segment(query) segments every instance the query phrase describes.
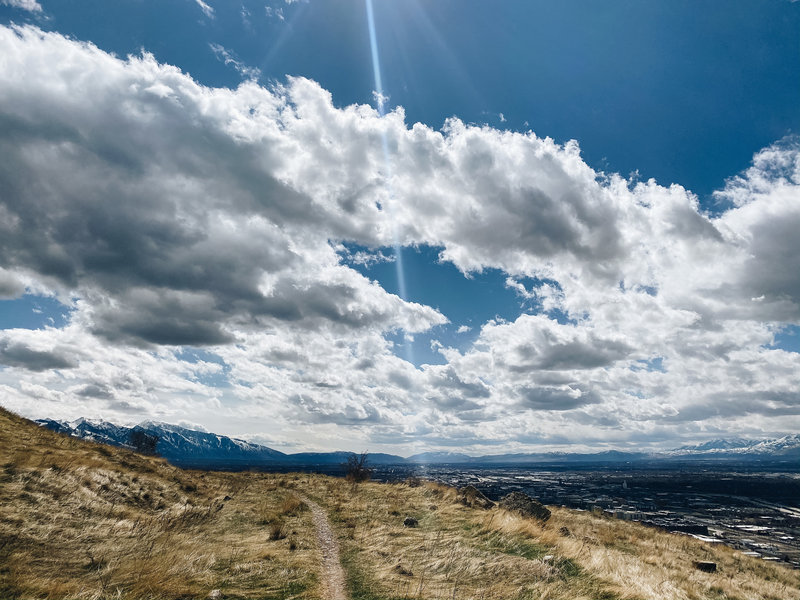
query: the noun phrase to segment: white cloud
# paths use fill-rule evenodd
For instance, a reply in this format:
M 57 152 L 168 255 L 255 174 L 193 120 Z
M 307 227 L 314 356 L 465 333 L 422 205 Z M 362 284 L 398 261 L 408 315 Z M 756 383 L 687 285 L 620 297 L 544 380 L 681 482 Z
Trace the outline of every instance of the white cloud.
M 14 7 L 33 12 L 41 12 L 42 8 L 40 4 L 35 0 L 0 0 L 0 4 Z
M 372 95 L 374 101 L 379 110 L 383 110 L 384 106 L 389 102 L 389 96 L 380 92 L 373 90 Z
M 330 94 L 311 81 L 297 77 L 268 90 L 248 80 L 234 90 L 207 88 L 147 55 L 120 60 L 90 46 L 32 28 L 0 28 L 1 183 L 6 191 L 0 202 L 0 294 L 10 298 L 28 289 L 57 294 L 76 307 L 65 330 L 2 331 L 0 384 L 7 406 L 42 416 L 146 416 L 177 422 L 188 414 L 209 429 L 237 435 L 248 433 L 289 445 L 339 446 L 387 444 L 387 449 L 464 445 L 471 450 L 579 441 L 589 445 L 698 437 L 721 426 L 738 433 L 781 432 L 800 427 L 798 355 L 768 347 L 782 326 L 800 322 L 798 148 L 790 139 L 760 152 L 747 172 L 729 181 L 719 195 L 733 207 L 714 217 L 700 211 L 696 197 L 678 185 L 667 187 L 596 172 L 582 161 L 578 145 L 449 120 L 441 131 L 405 123 L 402 108 L 382 117 L 369 105 L 334 107 Z M 402 245 L 433 244 L 463 272 L 503 269 L 509 287 L 544 313 L 483 324 L 474 345 L 464 350 L 438 348 L 447 363 L 416 368 L 394 354 L 384 335 L 394 330 L 410 337 L 447 321 L 436 309 L 401 300 L 347 266 L 391 258 L 369 250 L 341 257 L 343 247 L 387 248 L 399 240 Z M 177 347 L 206 345 L 224 364 L 182 361 Z M 238 69 L 239 61 L 220 45 L 214 52 Z M 224 387 L 202 383 L 212 376 L 227 381 Z M 384 142 L 392 164 L 388 182 Z
M 279 7 L 275 8 L 270 6 L 265 6 L 265 12 L 268 18 L 276 18 L 281 21 L 285 21 L 285 15 L 284 17 L 283 9 Z
M 362 250 L 352 251 L 342 245 L 336 248 L 338 253 L 346 258 L 347 262 L 361 266 L 372 266 L 376 264 L 391 262 L 396 262 L 396 257 L 392 254 L 388 254 L 381 250 L 377 251 L 368 251 Z
M 249 67 L 236 58 L 234 54 L 220 44 L 213 43 L 209 45 L 212 51 L 218 59 L 222 61 L 226 65 L 230 65 L 245 78 L 249 80 L 258 80 L 261 75 L 260 69 L 253 67 Z
M 215 11 L 208 3 L 203 0 L 195 0 L 196 3 L 200 8 L 205 15 L 209 18 L 214 18 Z
M 250 20 L 251 14 L 248 8 L 241 4 L 240 11 L 240 16 L 243 24 L 246 28 L 250 29 L 252 28 L 252 24 Z

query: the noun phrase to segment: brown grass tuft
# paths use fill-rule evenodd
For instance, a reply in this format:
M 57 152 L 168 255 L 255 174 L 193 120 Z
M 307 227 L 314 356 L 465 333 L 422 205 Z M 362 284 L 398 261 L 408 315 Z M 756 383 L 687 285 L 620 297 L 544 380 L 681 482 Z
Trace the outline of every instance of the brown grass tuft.
M 303 509 L 305 508 L 305 504 L 295 495 L 289 495 L 280 503 L 280 513 L 283 515 L 295 515 Z

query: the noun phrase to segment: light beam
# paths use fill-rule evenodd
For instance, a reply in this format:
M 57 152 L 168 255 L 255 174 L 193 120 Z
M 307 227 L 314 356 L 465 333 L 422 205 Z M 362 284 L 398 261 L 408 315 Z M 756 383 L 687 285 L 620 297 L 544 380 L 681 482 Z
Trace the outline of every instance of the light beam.
M 397 280 L 400 297 L 405 301 L 408 299 L 402 255 L 402 246 L 399 239 L 396 222 L 393 216 L 395 198 L 391 187 L 392 175 L 392 167 L 387 138 L 385 130 L 381 130 L 381 137 L 385 166 L 385 185 L 389 201 L 385 206 L 392 227 L 393 247 Z M 382 119 L 385 115 L 385 105 L 386 97 L 384 93 L 380 66 L 380 62 L 372 0 L 365 0 L 369 34 L 377 110 Z M 410 341 L 406 338 L 406 359 L 413 365 L 413 349 Z

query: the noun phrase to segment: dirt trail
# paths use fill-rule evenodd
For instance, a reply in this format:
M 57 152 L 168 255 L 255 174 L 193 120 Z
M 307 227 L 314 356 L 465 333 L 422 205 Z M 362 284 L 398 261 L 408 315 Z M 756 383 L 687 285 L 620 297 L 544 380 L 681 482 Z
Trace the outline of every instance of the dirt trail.
M 300 499 L 311 508 L 318 543 L 323 557 L 322 572 L 322 580 L 325 600 L 348 600 L 345 585 L 345 578 L 340 559 L 338 543 L 332 529 L 326 513 L 319 505 L 303 495 L 299 495 Z

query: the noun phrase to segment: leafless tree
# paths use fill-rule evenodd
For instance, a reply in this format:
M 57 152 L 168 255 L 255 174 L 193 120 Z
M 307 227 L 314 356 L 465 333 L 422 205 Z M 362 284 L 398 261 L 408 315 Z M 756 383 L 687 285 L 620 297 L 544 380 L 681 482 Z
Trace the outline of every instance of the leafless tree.
M 368 454 L 366 451 L 359 454 L 353 454 L 349 455 L 345 464 L 346 474 L 346 479 L 354 485 L 370 479 L 373 471 L 368 465 Z

